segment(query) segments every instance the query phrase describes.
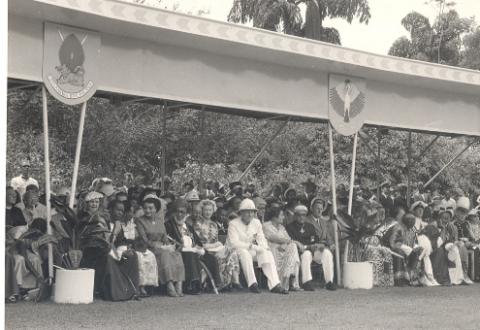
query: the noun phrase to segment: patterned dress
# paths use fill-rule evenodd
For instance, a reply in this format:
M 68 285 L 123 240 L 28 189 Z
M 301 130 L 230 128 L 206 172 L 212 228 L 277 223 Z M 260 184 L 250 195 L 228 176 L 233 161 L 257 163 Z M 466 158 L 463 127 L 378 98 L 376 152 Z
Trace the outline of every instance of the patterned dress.
M 236 251 L 229 249 L 225 247 L 219 251 L 214 253 L 218 261 L 221 281 L 220 288 L 224 288 L 231 284 L 235 274 L 239 274 L 240 270 L 239 259 Z M 201 244 L 211 244 L 218 243 L 218 227 L 216 223 L 210 220 L 202 219 L 193 223 L 193 228 Z
M 470 227 L 474 242 L 480 242 L 480 223 L 476 223 L 470 222 Z
M 367 246 L 366 250 L 365 259 L 373 264 L 373 272 L 374 278 L 373 285 L 377 287 L 390 287 L 394 285 L 393 259 L 389 249 L 380 245 L 380 239 L 376 236 L 372 236 L 367 239 Z
M 283 244 L 274 243 L 276 239 L 291 239 L 284 226 L 280 224 L 278 228 L 274 226 L 272 222 L 270 221 L 263 224 L 263 229 L 265 237 L 268 240 L 269 246 L 274 257 L 277 270 L 280 278 L 290 278 L 290 276 L 295 276 L 295 281 L 298 281 L 298 271 L 300 263 L 297 247 L 295 243 Z

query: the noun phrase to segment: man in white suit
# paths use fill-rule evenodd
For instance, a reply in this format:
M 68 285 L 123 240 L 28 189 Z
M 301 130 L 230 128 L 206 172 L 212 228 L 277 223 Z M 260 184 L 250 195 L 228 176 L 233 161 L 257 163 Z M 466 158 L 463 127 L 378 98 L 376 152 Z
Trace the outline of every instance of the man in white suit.
M 273 255 L 269 249 L 268 243 L 264 236 L 261 222 L 255 216 L 257 210 L 254 203 L 251 199 L 244 199 L 241 203 L 239 209 L 240 216 L 230 222 L 228 229 L 227 245 L 231 248 L 235 249 L 239 255 L 241 267 L 251 292 L 260 293 L 255 275 L 253 262 L 257 261 L 268 281 L 268 288 L 272 293 L 288 294 L 288 292 L 281 287 Z

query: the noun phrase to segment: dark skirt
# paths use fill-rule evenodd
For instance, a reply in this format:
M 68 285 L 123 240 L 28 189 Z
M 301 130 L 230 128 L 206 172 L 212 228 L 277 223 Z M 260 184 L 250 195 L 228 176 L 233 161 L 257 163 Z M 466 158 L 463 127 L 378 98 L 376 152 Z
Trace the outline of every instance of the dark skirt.
M 207 252 L 201 259 L 209 271 L 216 286 L 219 287 L 222 285 L 222 280 L 220 274 L 220 268 L 219 264 L 218 259 L 214 254 L 211 254 Z
M 416 284 L 420 275 L 420 270 L 422 263 L 417 259 L 421 253 L 421 249 L 414 249 L 411 254 L 404 259 L 394 256 L 392 256 L 394 276 L 394 282 L 395 286 L 402 286 L 408 284 Z M 402 254 L 404 253 L 400 251 L 395 252 Z
M 138 269 L 138 258 L 135 253 L 128 254 L 128 257 L 119 261 L 113 258 L 108 254 L 98 249 L 91 248 L 83 250 L 83 255 L 81 263 L 81 267 L 86 268 L 90 268 L 95 270 L 95 280 L 94 284 L 96 293 L 105 300 L 119 301 L 132 299 L 137 294 L 139 278 Z
M 7 299 L 13 295 L 17 295 L 19 292 L 14 269 L 14 258 L 10 253 L 6 253 L 5 256 L 5 298 Z
M 181 252 L 182 257 L 185 269 L 185 281 L 187 285 L 188 285 L 195 281 L 200 281 L 201 279 L 200 270 L 201 272 L 200 258 L 198 254 L 191 252 Z
M 80 268 L 89 268 L 95 270 L 94 285 L 94 290 L 98 295 L 102 290 L 103 278 L 105 273 L 105 269 L 107 261 L 108 253 L 95 248 L 87 248 L 83 250 L 83 255 L 80 264 Z
M 138 256 L 134 253 L 130 253 L 127 257 L 120 260 L 115 259 L 109 255 L 106 259 L 106 264 L 104 270 L 104 275 L 102 281 L 101 289 L 100 293 L 103 299 L 113 301 L 119 301 L 130 300 L 139 293 L 139 287 Z
M 442 247 L 436 249 L 431 253 L 430 258 L 432 265 L 434 277 L 440 285 L 451 285 L 448 268 L 448 264 L 447 251 Z

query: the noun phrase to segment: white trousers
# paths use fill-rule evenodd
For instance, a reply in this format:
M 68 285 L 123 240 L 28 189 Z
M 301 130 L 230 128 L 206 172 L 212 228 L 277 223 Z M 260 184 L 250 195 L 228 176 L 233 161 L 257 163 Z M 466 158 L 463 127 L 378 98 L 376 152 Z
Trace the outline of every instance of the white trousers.
M 312 280 L 311 265 L 312 261 L 322 265 L 323 270 L 326 283 L 333 282 L 334 274 L 334 264 L 333 255 L 330 250 L 326 249 L 322 251 L 315 251 L 314 255 L 312 255 L 312 251 L 306 250 L 301 254 L 301 259 L 302 284 Z
M 418 239 L 418 245 L 422 247 L 424 249 L 423 250 L 418 259 L 423 260 L 424 264 L 424 270 L 425 274 L 430 281 L 434 281 L 436 284 L 436 280 L 434 279 L 432 263 L 431 262 L 430 256 L 433 250 L 431 243 L 429 238 L 424 235 L 419 235 L 417 241 Z
M 445 247 L 448 252 L 448 259 L 454 263 L 456 267 L 452 268 L 448 268 L 450 280 L 453 285 L 458 285 L 464 282 L 464 276 L 461 258 L 460 253 L 458 248 L 455 244 L 451 243 L 447 243 Z
M 238 255 L 239 255 L 241 268 L 246 280 L 249 287 L 257 282 L 254 270 L 253 262 L 257 261 L 258 265 L 262 268 L 263 273 L 267 278 L 269 291 L 280 283 L 277 271 L 274 258 L 270 250 L 262 249 L 258 251 L 243 249 L 237 249 Z

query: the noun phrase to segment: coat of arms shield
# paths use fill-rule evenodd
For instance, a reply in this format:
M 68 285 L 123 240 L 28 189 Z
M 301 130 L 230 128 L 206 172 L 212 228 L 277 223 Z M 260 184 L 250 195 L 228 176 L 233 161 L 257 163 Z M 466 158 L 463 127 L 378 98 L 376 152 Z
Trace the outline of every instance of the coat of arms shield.
M 355 134 L 363 125 L 365 116 L 366 90 L 366 84 L 364 79 L 353 77 L 333 74 L 329 76 L 329 118 L 332 125 L 337 132 L 345 136 L 349 136 Z
M 52 23 L 45 23 L 44 38 L 43 71 L 43 81 L 49 92 L 57 99 L 66 104 L 73 105 L 83 103 L 93 96 L 97 88 L 98 64 L 101 42 L 99 33 L 94 32 Z

